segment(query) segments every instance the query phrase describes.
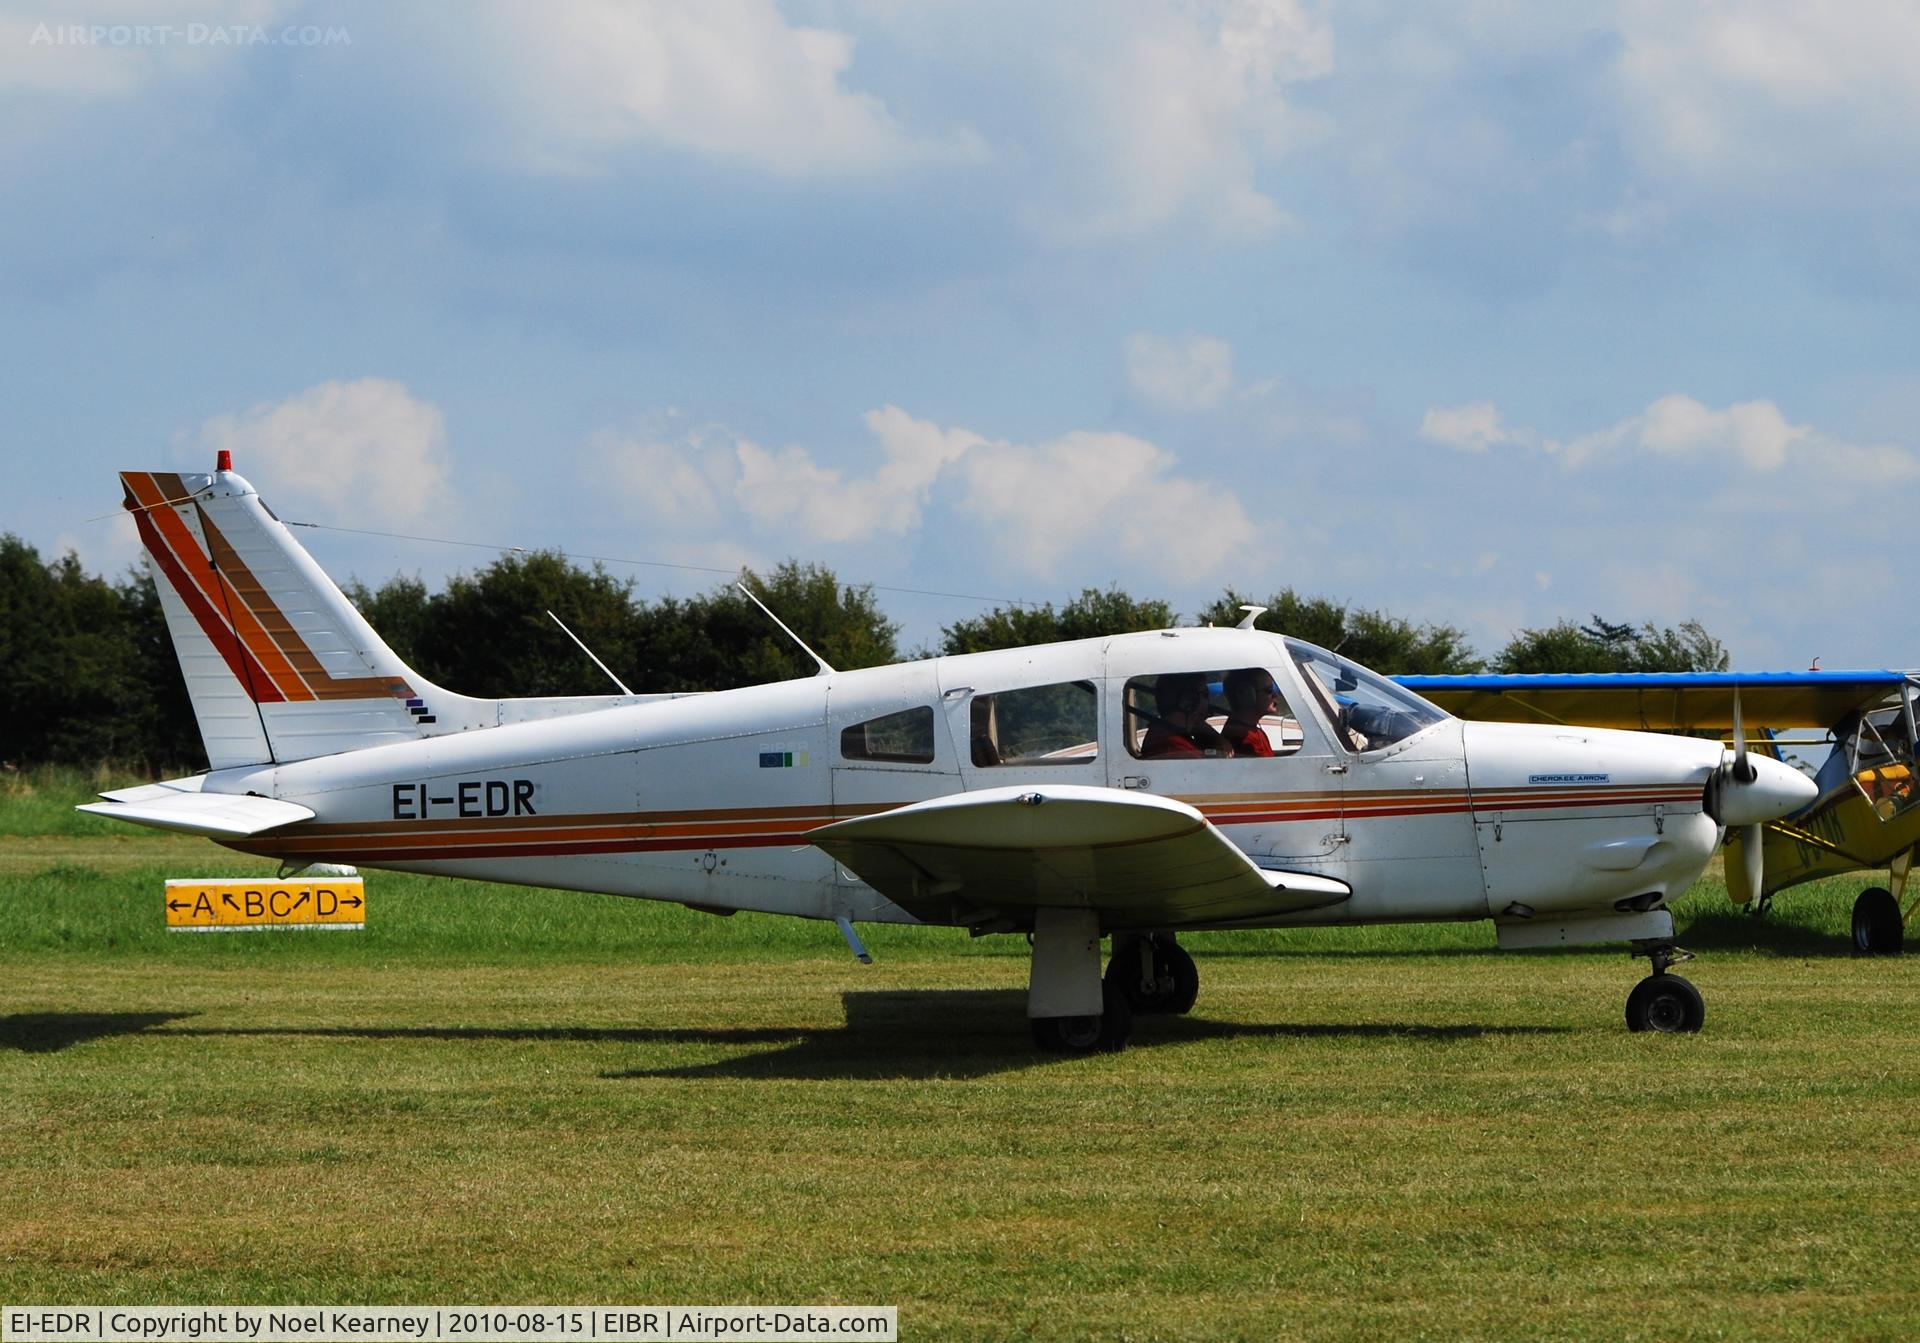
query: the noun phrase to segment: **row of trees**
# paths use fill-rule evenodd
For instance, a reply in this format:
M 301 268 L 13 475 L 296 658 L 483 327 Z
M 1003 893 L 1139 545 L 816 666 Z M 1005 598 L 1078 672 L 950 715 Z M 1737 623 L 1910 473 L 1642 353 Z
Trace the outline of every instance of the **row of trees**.
M 555 611 L 631 688 L 648 691 L 720 689 L 812 674 L 815 666 L 730 584 L 693 598 L 638 599 L 632 581 L 578 565 L 557 552 L 510 553 L 432 593 L 419 578 L 396 576 L 374 589 L 352 582 L 347 593 L 400 656 L 430 680 L 456 691 L 483 696 L 594 694 L 610 690 L 606 680 L 545 615 Z M 50 563 L 17 536 L 0 536 L 0 761 L 8 764 L 125 762 L 153 770 L 192 768 L 204 758 L 153 581 L 141 570 L 114 580 L 86 573 L 72 553 Z M 1322 644 L 1386 673 L 1719 670 L 1729 665 L 1725 648 L 1694 621 L 1672 628 L 1593 621 L 1522 630 L 1490 661 L 1477 656 L 1460 630 L 1285 590 L 1266 599 L 1259 624 Z M 1062 605 L 1006 606 L 944 627 L 936 645 L 904 651 L 898 647 L 899 627 L 879 610 L 872 587 L 842 584 L 829 569 L 790 561 L 766 575 L 742 574 L 771 608 L 831 664 L 842 669 L 878 665 L 909 656 L 962 653 L 1173 626 L 1180 617 L 1165 600 L 1135 598 L 1114 588 L 1088 589 Z M 1236 624 L 1248 599 L 1231 590 L 1196 616 L 1197 623 Z

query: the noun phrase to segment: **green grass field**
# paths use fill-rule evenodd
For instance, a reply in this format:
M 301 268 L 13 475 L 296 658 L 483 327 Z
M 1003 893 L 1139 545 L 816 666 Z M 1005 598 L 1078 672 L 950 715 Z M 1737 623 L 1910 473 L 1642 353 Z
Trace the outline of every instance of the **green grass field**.
M 1855 961 L 1844 934 L 1856 880 L 1790 893 L 1763 924 L 1733 911 L 1711 884 L 1689 896 L 1682 919 L 1709 1020 L 1697 1038 L 1631 1036 L 1620 1009 L 1643 966 L 1618 950 L 1501 956 L 1486 926 L 1193 937 L 1204 985 L 1193 1017 L 1142 1020 L 1126 1054 L 1064 1061 L 1034 1054 L 1024 1021 L 1025 944 L 935 930 L 874 929 L 875 966 L 856 965 L 831 927 L 748 915 L 722 919 L 636 902 L 369 873 L 365 932 L 170 936 L 160 923 L 163 878 L 265 870 L 206 843 L 117 827 L 69 812 L 91 780 L 41 777 L 0 793 L 0 1303 L 897 1303 L 903 1338 L 1910 1338 L 1920 1331 L 1919 958 Z

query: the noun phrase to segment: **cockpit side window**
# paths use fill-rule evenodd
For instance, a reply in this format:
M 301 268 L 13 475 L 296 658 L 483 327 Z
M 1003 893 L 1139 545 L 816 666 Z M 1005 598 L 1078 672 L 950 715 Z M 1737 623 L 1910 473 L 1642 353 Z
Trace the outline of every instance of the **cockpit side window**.
M 935 717 L 932 707 L 916 707 L 845 727 L 841 735 L 841 754 L 847 760 L 929 764 L 935 760 Z
M 1855 785 L 1871 804 L 1876 815 L 1884 822 L 1904 813 L 1920 802 L 1915 786 L 1915 744 L 1909 733 L 1909 721 L 1902 706 L 1894 706 L 1859 715 L 1856 728 L 1844 738 L 1844 749 Z
M 1098 759 L 1098 689 L 1092 681 L 1076 681 L 976 695 L 969 709 L 969 747 L 972 763 L 978 767 L 1089 764 Z
M 1168 673 L 1130 678 L 1124 689 L 1127 746 L 1131 755 L 1143 759 L 1214 758 L 1252 758 L 1291 755 L 1303 748 L 1303 732 L 1271 672 L 1265 668 L 1245 667 Z
M 1448 717 L 1442 710 L 1390 680 L 1322 648 L 1290 638 L 1286 642 L 1306 682 L 1320 700 L 1335 729 L 1336 740 L 1349 751 L 1364 752 L 1387 748 Z

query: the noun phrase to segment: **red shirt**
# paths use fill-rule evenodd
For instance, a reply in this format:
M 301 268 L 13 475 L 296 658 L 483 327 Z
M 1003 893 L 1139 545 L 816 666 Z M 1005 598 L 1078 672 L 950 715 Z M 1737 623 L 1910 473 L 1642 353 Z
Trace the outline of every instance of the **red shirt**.
M 1146 758 L 1201 758 L 1205 752 L 1190 738 L 1165 722 L 1155 722 L 1149 726 L 1140 748 L 1140 754 Z
M 1274 753 L 1269 736 L 1263 727 L 1255 726 L 1249 727 L 1230 720 L 1222 728 L 1222 735 L 1232 744 L 1236 757 L 1272 757 Z

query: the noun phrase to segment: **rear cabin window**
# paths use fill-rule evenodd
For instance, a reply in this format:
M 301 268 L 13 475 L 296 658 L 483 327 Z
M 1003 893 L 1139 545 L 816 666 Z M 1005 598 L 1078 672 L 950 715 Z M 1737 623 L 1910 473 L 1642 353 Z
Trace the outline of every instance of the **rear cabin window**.
M 1098 757 L 1098 690 L 1092 681 L 1075 681 L 974 696 L 970 711 L 970 755 L 975 766 L 1032 765 L 1075 765 L 1093 763 Z
M 848 760 L 928 764 L 935 760 L 934 713 L 932 707 L 917 707 L 851 725 L 844 729 L 841 736 L 842 756 Z
M 1300 723 L 1280 691 L 1275 677 L 1265 668 L 1249 667 L 1161 674 L 1131 678 L 1124 687 L 1128 747 L 1131 754 L 1140 759 L 1215 759 L 1275 757 L 1298 753 L 1305 739 Z

